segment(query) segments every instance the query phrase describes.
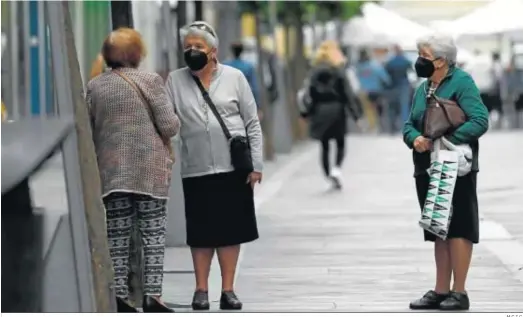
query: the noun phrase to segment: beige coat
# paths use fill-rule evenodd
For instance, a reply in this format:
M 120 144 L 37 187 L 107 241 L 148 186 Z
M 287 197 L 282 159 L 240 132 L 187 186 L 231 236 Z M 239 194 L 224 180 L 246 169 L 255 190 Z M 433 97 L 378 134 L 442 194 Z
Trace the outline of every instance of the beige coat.
M 140 87 L 149 105 L 145 105 L 131 85 L 116 74 L 109 70 L 94 78 L 87 85 L 86 99 L 88 104 L 95 147 L 102 186 L 102 197 L 114 192 L 127 192 L 150 195 L 157 198 L 167 198 L 169 187 L 173 162 L 170 158 L 168 149 L 161 138 L 170 139 L 178 133 L 180 124 L 173 107 L 166 95 L 162 78 L 157 74 L 129 68 L 124 68 L 119 70 Z

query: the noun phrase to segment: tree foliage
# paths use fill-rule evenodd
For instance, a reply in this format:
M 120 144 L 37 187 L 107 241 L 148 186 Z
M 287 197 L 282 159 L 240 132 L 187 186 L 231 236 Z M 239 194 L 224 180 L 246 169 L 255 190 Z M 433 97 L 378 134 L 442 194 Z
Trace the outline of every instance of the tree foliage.
M 314 14 L 317 21 L 323 22 L 334 19 L 347 20 L 354 16 L 361 14 L 361 8 L 364 3 L 369 2 L 380 2 L 378 1 L 306 1 L 302 2 L 290 1 L 276 1 L 277 21 L 282 22 L 292 16 L 293 13 L 300 12 L 302 21 L 310 21 Z M 239 1 L 240 13 L 250 12 L 258 15 L 262 21 L 269 21 L 269 1 Z

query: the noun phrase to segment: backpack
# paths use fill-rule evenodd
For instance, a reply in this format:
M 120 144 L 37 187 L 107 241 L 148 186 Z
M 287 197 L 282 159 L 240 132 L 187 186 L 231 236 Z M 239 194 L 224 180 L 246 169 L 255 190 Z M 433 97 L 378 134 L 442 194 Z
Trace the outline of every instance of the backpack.
M 339 94 L 337 90 L 339 77 L 338 74 L 333 71 L 331 67 L 325 66 L 321 66 L 313 72 L 311 77 L 309 89 L 309 93 L 310 97 L 314 103 L 323 102 L 328 102 L 337 100 L 340 98 Z

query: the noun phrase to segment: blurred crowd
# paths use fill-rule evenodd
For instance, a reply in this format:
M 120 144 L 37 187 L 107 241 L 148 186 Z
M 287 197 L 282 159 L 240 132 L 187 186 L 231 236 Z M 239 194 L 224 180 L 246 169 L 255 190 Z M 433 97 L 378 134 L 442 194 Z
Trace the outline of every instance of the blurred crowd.
M 349 80 L 353 89 L 361 101 L 369 130 L 376 133 L 398 133 L 402 124 L 408 118 L 413 91 L 422 80 L 416 76 L 411 58 L 403 51 L 399 45 L 395 45 L 391 49 L 383 50 L 362 49 L 353 61 L 349 61 L 345 66 Z M 519 62 L 520 56 L 515 54 L 507 65 L 502 65 L 499 53 L 483 54 L 478 51 L 473 59 L 457 64 L 470 74 L 476 83 L 480 92 L 482 100 L 489 110 L 491 128 L 510 128 L 510 116 L 514 116 L 516 127 L 521 126 L 523 121 L 523 64 Z

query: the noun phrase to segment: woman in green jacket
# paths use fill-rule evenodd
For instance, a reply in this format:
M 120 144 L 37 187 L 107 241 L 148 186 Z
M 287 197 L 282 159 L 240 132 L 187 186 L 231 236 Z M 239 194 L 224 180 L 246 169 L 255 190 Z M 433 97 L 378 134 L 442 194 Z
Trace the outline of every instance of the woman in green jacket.
M 428 232 L 424 232 L 425 241 L 433 241 L 435 246 L 436 278 L 435 288 L 410 304 L 411 309 L 468 310 L 470 305 L 465 287 L 465 283 L 471 259 L 473 244 L 479 243 L 479 228 L 478 205 L 476 186 L 478 167 L 478 139 L 488 130 L 488 112 L 480 97 L 479 90 L 470 75 L 456 66 L 457 49 L 452 38 L 444 35 L 431 35 L 417 42 L 419 54 L 415 67 L 418 77 L 427 78 L 415 91 L 411 113 L 403 129 L 404 141 L 413 151 L 416 187 L 420 208 L 423 208 L 429 185 L 429 178 L 427 170 L 430 166 L 430 153 L 433 141 L 423 136 L 423 118 L 427 103 L 427 95 L 434 94 L 439 97 L 456 101 L 465 113 L 468 120 L 446 138 L 454 144 L 468 144 L 473 150 L 472 172 L 457 179 L 452 203 L 453 213 L 447 239 L 442 240 Z M 454 276 L 453 287 L 450 287 L 451 277 Z

